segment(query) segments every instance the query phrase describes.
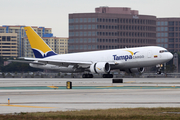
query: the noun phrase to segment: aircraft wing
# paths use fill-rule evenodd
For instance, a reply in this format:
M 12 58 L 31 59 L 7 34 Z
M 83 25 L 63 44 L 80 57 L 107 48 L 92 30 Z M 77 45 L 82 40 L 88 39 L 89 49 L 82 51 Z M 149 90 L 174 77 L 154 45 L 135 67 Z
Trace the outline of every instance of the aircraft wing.
M 59 59 L 53 59 L 49 60 L 51 59 L 46 59 L 32 58 L 28 58 L 24 57 L 26 58 L 21 58 L 19 59 L 23 59 L 27 61 L 21 61 L 25 63 L 29 63 L 38 64 L 39 63 L 43 65 L 44 64 L 50 64 L 60 66 L 66 66 L 66 67 L 70 65 L 86 66 L 89 66 L 93 63 L 90 61 L 86 62 L 88 61 L 71 61 Z M 15 62 L 19 62 L 22 60 L 12 60 Z
M 19 60 L 13 60 L 11 61 L 17 62 L 21 62 L 21 61 L 25 63 L 29 63 L 38 64 L 42 65 L 49 64 L 60 66 L 64 66 L 66 67 L 70 65 L 78 65 L 80 67 L 87 67 L 91 65 L 92 64 L 94 63 L 90 61 L 71 61 L 60 59 L 46 59 L 32 58 L 28 58 L 24 57 L 26 58 L 21 58 L 19 59 L 23 59 L 27 61 Z M 116 64 L 113 62 L 107 62 L 110 64 Z

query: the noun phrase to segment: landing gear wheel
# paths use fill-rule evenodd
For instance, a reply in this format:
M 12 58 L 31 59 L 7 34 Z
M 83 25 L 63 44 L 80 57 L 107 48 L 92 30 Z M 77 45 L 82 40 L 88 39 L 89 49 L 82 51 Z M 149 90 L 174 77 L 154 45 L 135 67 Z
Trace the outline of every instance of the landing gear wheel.
M 159 64 L 157 66 L 156 64 L 157 70 L 157 74 L 161 74 L 162 72 L 161 71 L 161 67 L 164 65 L 160 64 L 162 65 Z
M 101 77 L 106 78 L 113 78 L 113 74 L 103 74 L 103 76 Z
M 161 71 L 157 71 L 157 74 L 161 74 Z
M 93 78 L 93 74 L 84 74 L 83 73 L 82 78 Z
M 82 78 L 86 78 L 86 74 L 84 74 L 83 73 Z

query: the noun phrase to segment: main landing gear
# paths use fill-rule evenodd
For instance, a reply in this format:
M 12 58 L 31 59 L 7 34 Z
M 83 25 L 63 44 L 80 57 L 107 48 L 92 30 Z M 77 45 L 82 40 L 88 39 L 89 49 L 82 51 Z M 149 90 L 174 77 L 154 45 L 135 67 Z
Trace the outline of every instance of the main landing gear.
M 82 78 L 93 78 L 93 74 L 84 74 L 83 73 Z
M 83 73 L 82 78 L 93 78 L 93 74 L 84 74 Z M 105 78 L 113 78 L 113 74 L 103 74 L 102 77 Z
M 102 77 L 105 78 L 113 78 L 113 74 L 103 74 Z
M 161 74 L 161 72 L 162 74 L 161 69 L 163 65 L 161 64 L 157 64 L 159 65 L 156 65 L 157 70 L 157 74 Z

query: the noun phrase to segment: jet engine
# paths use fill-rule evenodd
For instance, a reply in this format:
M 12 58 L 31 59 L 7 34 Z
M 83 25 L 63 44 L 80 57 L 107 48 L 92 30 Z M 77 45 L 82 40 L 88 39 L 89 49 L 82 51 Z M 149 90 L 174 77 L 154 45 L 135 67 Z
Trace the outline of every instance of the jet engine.
M 141 68 L 132 68 L 125 70 L 127 73 L 143 73 L 144 72 L 144 68 L 143 67 Z
M 98 63 L 93 63 L 90 67 L 90 71 L 93 73 L 106 73 L 110 72 L 110 67 L 109 63 L 105 62 L 96 62 Z

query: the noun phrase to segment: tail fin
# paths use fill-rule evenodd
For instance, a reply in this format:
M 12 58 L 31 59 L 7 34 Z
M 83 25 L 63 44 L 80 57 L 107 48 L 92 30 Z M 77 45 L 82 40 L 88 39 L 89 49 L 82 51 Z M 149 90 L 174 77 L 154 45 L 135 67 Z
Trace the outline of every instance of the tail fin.
M 28 27 L 24 27 L 26 34 L 30 43 L 32 49 L 36 58 L 43 58 L 55 55 L 57 55 L 43 40 L 31 27 L 27 26 Z

